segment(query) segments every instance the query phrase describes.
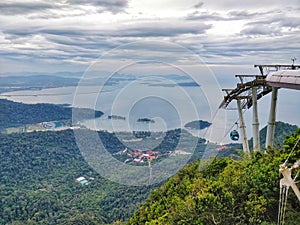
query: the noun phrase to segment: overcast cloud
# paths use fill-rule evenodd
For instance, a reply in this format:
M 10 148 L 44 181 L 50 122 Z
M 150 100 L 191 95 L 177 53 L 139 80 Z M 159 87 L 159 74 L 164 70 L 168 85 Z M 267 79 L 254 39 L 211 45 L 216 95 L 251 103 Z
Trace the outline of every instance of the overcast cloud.
M 238 64 L 243 65 L 255 63 L 259 60 L 270 63 L 289 63 L 291 57 L 299 58 L 300 15 L 299 0 L 281 1 L 270 1 L 266 0 L 258 1 L 247 0 L 239 2 L 233 0 L 211 1 L 202 1 L 192 0 L 182 1 L 158 0 L 148 1 L 134 0 L 130 1 L 122 0 L 56 0 L 52 1 L 40 0 L 13 0 L 5 0 L 0 2 L 0 55 L 1 74 L 18 72 L 50 70 L 56 71 L 83 70 L 98 57 L 113 48 L 136 41 L 149 40 L 168 41 L 181 45 L 197 54 L 208 64 Z M 141 54 L 148 54 L 145 46 L 146 51 L 141 50 Z M 172 59 L 172 52 L 168 55 L 163 55 Z M 155 49 L 158 58 L 159 49 Z M 37 68 L 37 63 L 44 66 Z

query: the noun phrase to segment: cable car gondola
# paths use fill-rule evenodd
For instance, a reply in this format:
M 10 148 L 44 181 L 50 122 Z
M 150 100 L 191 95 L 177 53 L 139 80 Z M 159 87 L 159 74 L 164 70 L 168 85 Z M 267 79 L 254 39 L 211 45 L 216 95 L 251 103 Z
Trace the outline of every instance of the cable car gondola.
M 231 140 L 236 141 L 240 140 L 239 139 L 239 134 L 237 130 L 234 130 L 230 132 L 230 136 Z
M 230 132 L 230 139 L 234 141 L 238 141 L 239 139 L 239 131 L 238 133 L 237 129 L 233 130 Z M 236 124 L 238 127 L 237 123 Z

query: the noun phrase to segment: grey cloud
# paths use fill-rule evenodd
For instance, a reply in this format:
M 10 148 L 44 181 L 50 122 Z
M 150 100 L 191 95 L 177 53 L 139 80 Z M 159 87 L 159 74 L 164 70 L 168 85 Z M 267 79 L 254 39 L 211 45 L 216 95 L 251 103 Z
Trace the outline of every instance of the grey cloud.
M 247 11 L 230 11 L 228 14 L 231 16 L 243 17 L 242 18 L 251 16 L 251 17 L 255 15 L 257 15 L 257 13 L 251 13 Z
M 240 17 L 252 17 L 252 22 L 247 23 L 247 25 L 264 24 L 279 24 L 280 26 L 291 27 L 298 27 L 300 24 L 300 17 L 298 16 L 300 12 L 300 8 L 292 7 L 292 8 L 287 6 L 287 7 L 282 8 L 278 8 L 267 11 L 262 12 L 258 12 L 254 11 L 255 12 L 241 11 L 233 11 L 229 12 L 229 15 L 235 17 L 233 16 Z
M 142 24 L 139 26 L 130 26 L 124 29 L 124 27 L 120 33 L 121 36 L 143 37 L 151 37 L 170 36 L 170 37 L 179 35 L 184 34 L 195 34 L 204 33 L 207 29 L 211 28 L 211 25 L 206 24 L 202 23 L 190 23 L 192 24 L 184 23 L 157 23 L 153 22 L 155 23 L 150 23 Z M 118 34 L 114 34 L 117 35 L 118 37 Z
M 44 20 L 57 19 L 68 17 L 84 16 L 87 15 L 88 12 L 87 11 L 82 9 L 78 10 L 78 6 L 77 8 L 73 6 L 62 6 L 60 7 L 59 8 L 59 12 L 60 13 L 47 10 L 42 11 L 32 14 L 27 15 L 27 18 L 31 20 L 40 19 Z
M 280 27 L 296 28 L 300 26 L 300 17 L 292 16 L 299 14 L 299 8 L 292 8 L 286 7 L 288 8 L 275 8 L 271 10 L 264 11 L 256 10 L 232 10 L 225 14 L 221 14 L 217 11 L 199 11 L 197 10 L 190 14 L 186 16 L 185 20 L 202 21 L 227 21 L 236 20 L 255 21 L 253 22 L 249 22 L 245 25 L 264 24 L 268 25 L 270 24 L 277 23 Z
M 241 11 L 230 11 L 228 14 L 229 18 L 234 19 L 251 19 L 255 17 L 262 16 L 271 15 L 277 12 L 274 12 L 274 9 L 273 11 L 269 11 L 259 12 L 255 11 L 251 12 L 243 10 L 239 10 Z
M 66 2 L 70 3 L 68 4 L 85 5 L 91 5 L 105 7 L 109 7 L 113 6 L 118 7 L 126 7 L 128 3 L 128 0 L 91 0 L 70 0 Z
M 93 6 L 100 11 L 120 12 L 127 7 L 127 1 L 115 0 L 105 0 L 97 1 L 77 0 L 66 2 L 55 16 L 59 19 L 51 20 L 46 20 L 52 12 L 53 8 L 57 7 L 56 0 L 54 4 L 43 0 L 39 4 L 17 3 L 8 5 L 0 2 L 0 8 L 3 19 L 5 15 L 22 14 L 29 14 L 33 16 L 43 15 L 44 19 L 36 20 L 32 23 L 28 15 L 22 20 L 12 23 L 9 16 L 1 22 L 1 29 L 5 36 L 5 40 L 12 41 L 12 45 L 5 43 L 1 46 L 1 55 L 9 58 L 26 57 L 44 60 L 50 59 L 56 62 L 67 60 L 74 62 L 84 61 L 89 62 L 91 58 L 97 58 L 100 54 L 121 44 L 133 42 L 139 40 L 167 40 L 181 44 L 199 55 L 209 62 L 222 62 L 233 63 L 248 60 L 257 60 L 268 55 L 275 55 L 284 58 L 288 55 L 287 61 L 293 55 L 300 59 L 299 54 L 294 54 L 300 49 L 299 42 L 299 29 L 291 29 L 299 27 L 300 22 L 295 9 L 291 9 L 293 13 L 277 10 L 261 12 L 254 10 L 237 10 L 222 14 L 212 11 L 200 12 L 196 11 L 185 18 L 171 19 L 135 19 L 131 21 L 126 20 L 108 25 L 99 21 L 99 25 L 85 21 L 69 18 L 65 20 L 58 17 L 70 16 L 68 10 L 77 9 L 76 13 L 85 13 L 85 5 Z M 222 38 L 203 34 L 212 27 L 208 21 L 226 21 L 235 20 L 256 21 L 246 24 L 239 36 Z M 174 60 L 181 52 L 172 52 L 172 48 L 158 45 L 149 49 L 144 49 L 148 46 L 141 46 L 141 52 L 153 51 L 153 58 L 157 60 Z M 134 58 L 134 49 L 125 49 L 130 51 L 129 57 Z M 35 36 L 43 36 L 38 42 L 33 40 Z M 140 58 L 140 54 L 135 57 Z
M 138 40 L 140 36 L 147 34 L 153 34 L 166 35 L 167 32 L 163 29 L 168 29 L 169 36 L 172 41 L 172 34 L 176 44 L 182 40 L 184 46 L 200 55 L 210 62 L 222 59 L 231 63 L 235 63 L 231 60 L 237 60 L 252 54 L 253 58 L 248 58 L 253 61 L 255 55 L 270 54 L 280 52 L 287 52 L 294 55 L 295 49 L 300 48 L 297 38 L 300 35 L 296 31 L 291 37 L 283 36 L 270 37 L 267 42 L 259 38 L 262 35 L 266 35 L 267 31 L 250 30 L 250 26 L 247 35 L 256 33 L 255 37 L 250 39 L 243 35 L 223 40 L 219 40 L 199 39 L 199 35 L 191 35 L 187 43 L 185 43 L 186 37 L 179 35 L 183 32 L 190 32 L 195 33 L 200 31 L 204 32 L 206 28 L 201 30 L 201 24 L 191 23 L 191 27 L 186 30 L 181 29 L 184 24 L 180 25 L 177 30 L 167 28 L 165 24 L 161 25 L 157 24 L 156 28 L 160 27 L 154 32 L 155 23 L 152 24 L 131 26 L 130 29 L 124 28 L 121 30 L 114 30 L 106 31 L 106 35 L 112 36 L 103 36 L 104 31 L 97 33 L 92 30 L 79 30 L 75 32 L 64 28 L 58 31 L 55 29 L 37 29 L 24 40 L 22 34 L 19 42 L 21 41 L 31 43 L 32 37 L 36 34 L 44 36 L 48 42 L 45 49 L 20 49 L 16 48 L 12 51 L 17 54 L 30 56 L 41 59 L 46 58 L 57 60 L 72 60 L 76 58 L 74 62 L 79 60 L 88 62 L 92 58 L 96 58 L 105 51 L 116 47 L 120 44 Z M 151 46 L 151 49 L 147 49 L 147 45 L 141 47 L 140 51 L 136 48 L 140 47 L 135 45 L 135 49 L 125 48 L 131 52 L 126 52 L 129 58 L 135 58 L 134 53 L 146 51 L 146 52 L 153 51 L 153 58 L 159 60 L 161 56 L 163 60 L 171 59 L 170 61 L 174 60 L 171 56 L 179 54 L 172 52 L 172 48 L 164 45 Z M 154 39 L 160 36 L 148 36 L 145 40 Z M 17 41 L 18 36 L 14 34 L 13 39 Z M 288 47 L 281 43 L 290 43 Z M 115 57 L 120 57 L 124 58 L 124 54 Z M 199 47 L 199 43 L 203 44 L 203 47 Z M 116 33 L 120 33 L 120 36 L 114 35 Z M 135 57 L 139 58 L 140 54 Z M 28 31 L 33 30 L 28 28 Z M 164 51 L 166 55 L 162 54 Z M 138 32 L 133 31 L 138 30 Z
M 39 12 L 45 10 L 54 8 L 54 5 L 48 2 L 10 2 L 8 3 L 4 2 L 0 2 L 0 13 L 3 15 L 8 15 L 23 14 L 27 14 L 35 12 Z
M 284 27 L 295 28 L 300 27 L 300 17 L 287 17 L 283 18 L 279 20 L 279 24 Z
M 151 23 L 135 25 L 128 27 L 120 27 L 120 29 L 102 30 L 96 30 L 92 28 L 88 29 L 79 29 L 60 27 L 49 28 L 37 27 L 29 27 L 21 32 L 17 30 L 10 30 L 10 34 L 5 33 L 7 39 L 12 41 L 15 44 L 23 45 L 21 44 L 25 42 L 27 47 L 23 46 L 12 49 L 13 53 L 22 55 L 31 56 L 34 58 L 45 59 L 47 58 L 55 60 L 70 60 L 76 57 L 87 60 L 91 58 L 98 58 L 102 53 L 125 43 L 133 42 L 139 39 L 139 37 L 146 37 L 146 40 L 157 39 L 159 37 L 166 37 L 179 36 L 182 34 L 195 34 L 202 33 L 211 26 L 199 23 L 192 23 L 188 24 L 184 23 L 178 24 L 180 26 L 172 26 L 168 23 L 161 24 Z M 155 46 L 151 45 L 151 49 L 147 49 L 148 45 L 135 46 L 135 49 L 125 48 L 130 51 L 125 54 L 130 58 L 138 58 L 142 56 L 133 54 L 137 52 L 158 52 L 156 53 L 152 53 L 154 59 L 163 59 L 168 58 L 172 61 L 172 56 L 175 53 L 173 48 L 164 44 Z M 36 36 L 44 38 L 39 38 L 39 42 L 34 41 Z M 120 53 L 121 57 L 124 58 L 124 54 Z M 182 53 L 181 52 L 176 52 L 177 55 Z M 166 55 L 162 55 L 163 51 Z
M 298 8 L 299 2 L 299 0 L 291 0 L 287 1 L 277 0 L 263 0 L 259 1 L 247 0 L 240 1 L 234 0 L 210 1 L 212 0 L 202 0 L 207 8 L 218 10 L 217 9 L 224 11 L 231 10 L 240 10 L 249 9 L 253 10 L 264 9 L 285 8 L 285 7 L 290 6 L 296 8 Z
M 122 44 L 117 40 L 112 40 L 111 38 L 103 37 L 91 36 L 93 35 L 85 36 L 72 36 L 74 37 L 67 36 L 49 35 L 45 35 L 45 37 L 48 41 L 69 49 L 75 47 L 80 47 L 83 54 L 85 51 L 89 51 L 91 50 L 95 52 L 98 52 L 102 50 L 108 50 L 114 48 L 119 45 Z
M 3 15 L 19 15 L 17 14 L 25 15 L 35 13 L 48 12 L 50 18 L 51 17 L 61 17 L 58 15 L 54 15 L 52 11 L 50 14 L 49 10 L 54 9 L 65 11 L 77 9 L 83 10 L 80 6 L 86 5 L 93 6 L 99 11 L 97 12 L 109 11 L 113 13 L 117 13 L 122 11 L 126 8 L 128 4 L 128 0 L 96 0 L 92 1 L 88 0 L 72 0 L 60 2 L 56 1 L 51 2 L 51 1 L 42 0 L 35 2 L 25 2 L 21 1 L 9 2 L 0 2 L 0 13 Z M 44 15 L 47 19 L 47 13 L 46 16 Z
M 270 18 L 253 22 L 247 23 L 246 26 L 240 33 L 244 35 L 278 35 L 283 33 L 282 27 L 283 28 L 287 28 L 292 29 L 300 27 L 300 18 L 298 17 L 289 17 L 281 14 L 279 15 L 270 17 Z
M 94 1 L 88 0 L 70 0 L 67 2 L 71 5 L 88 5 L 92 6 L 99 7 L 99 11 L 109 11 L 115 13 L 122 11 L 128 6 L 128 0 L 92 0 Z
M 246 24 L 247 26 L 260 25 L 268 25 L 275 24 L 280 26 L 291 27 L 297 27 L 299 26 L 300 18 L 298 17 L 288 17 L 282 14 L 278 14 L 280 15 L 270 16 L 269 18 L 265 18 L 261 20 L 253 21 L 255 22 L 250 22 Z
M 260 60 L 268 60 L 268 56 L 274 59 L 275 56 L 280 55 L 281 60 L 289 60 L 291 55 L 295 55 L 298 58 L 300 58 L 298 51 L 300 45 L 298 40 L 299 32 L 284 36 L 268 37 L 267 41 L 259 35 L 251 38 L 243 35 L 225 39 L 227 40 L 218 39 L 204 38 L 199 41 L 199 36 L 191 36 L 188 43 L 182 45 L 196 53 L 208 63 L 238 64 L 246 61 L 250 64 L 256 63 Z M 64 60 L 75 63 L 89 62 L 93 59 L 97 58 L 107 50 L 117 46 L 120 42 L 129 43 L 133 41 L 139 40 L 139 38 L 122 36 L 116 37 L 103 37 L 90 34 L 80 35 L 66 36 L 43 33 L 43 35 L 47 40 L 45 49 L 21 49 L 15 48 L 10 50 L 10 52 L 4 51 L 3 55 L 10 54 L 11 57 L 25 56 L 30 58 L 47 59 L 58 61 Z M 163 44 L 151 45 L 146 44 L 136 45 L 131 49 L 131 45 L 123 47 L 114 58 L 118 60 L 126 58 L 130 59 L 141 58 L 145 57 L 147 59 L 153 57 L 153 60 L 160 60 L 173 62 L 183 53 L 174 51 L 171 46 Z M 174 36 L 174 42 L 180 44 L 180 38 L 183 42 L 186 36 Z M 20 39 L 30 44 L 32 39 L 29 35 L 26 40 Z M 199 47 L 200 42 L 203 46 Z M 121 50 L 127 50 L 124 52 Z
M 241 31 L 240 33 L 243 35 L 277 35 L 281 34 L 281 30 L 280 27 L 277 27 L 269 25 L 255 25 L 253 26 L 249 26 Z
M 41 34 L 49 34 L 67 36 L 91 36 L 91 35 L 99 37 L 169 37 L 176 36 L 184 34 L 203 34 L 207 29 L 211 28 L 211 25 L 203 23 L 197 22 L 167 21 L 169 20 L 162 21 L 158 21 L 154 20 L 151 22 L 142 22 L 129 25 L 117 25 L 113 27 L 97 27 L 99 26 L 92 27 L 86 26 L 83 24 L 79 24 L 70 26 L 66 26 L 62 25 L 56 26 L 55 24 L 47 25 L 20 27 L 20 29 L 12 29 L 9 27 L 3 29 L 3 33 L 20 36 L 28 35 Z
M 195 7 L 196 9 L 201 8 L 204 4 L 204 3 L 200 1 L 200 2 L 194 5 L 194 9 Z
M 299 52 L 300 46 L 298 38 L 300 34 L 299 31 L 295 30 L 287 35 L 269 36 L 266 38 L 262 35 L 254 35 L 250 37 L 247 35 L 236 35 L 233 37 L 220 38 L 206 37 L 201 38 L 201 41 L 195 37 L 187 42 L 185 42 L 184 37 L 176 37 L 174 42 L 181 44 L 193 52 L 197 54 L 203 59 L 205 63 L 212 64 L 249 64 L 251 65 L 257 63 L 284 63 L 289 62 L 291 56 L 295 56 L 296 58 L 300 58 Z M 198 46 L 200 42 L 202 46 Z
M 74 27 L 58 27 L 54 28 L 54 27 L 34 26 L 28 26 L 26 27 L 17 29 L 13 29 L 7 28 L 8 29 L 3 29 L 3 33 L 4 33 L 11 37 L 18 38 L 16 37 L 32 36 L 38 34 L 42 34 L 40 35 L 46 34 L 64 36 L 68 37 L 77 36 L 90 35 L 94 32 L 87 29 L 86 30 L 79 27 L 78 28 Z
M 225 18 L 217 13 L 216 12 L 212 12 L 208 13 L 209 12 L 202 12 L 196 11 L 190 14 L 186 17 L 186 20 L 204 21 L 209 20 L 216 20 L 218 21 L 223 20 L 227 20 L 227 18 Z
M 222 55 L 226 54 L 227 55 L 232 54 L 247 55 L 251 54 L 255 55 L 255 54 L 259 55 L 262 53 L 267 53 L 271 54 L 277 52 L 289 52 L 289 54 L 296 52 L 300 45 L 294 35 L 283 37 L 270 37 L 267 41 L 263 39 L 255 38 L 250 39 L 246 37 L 238 37 L 235 39 L 228 39 L 226 43 L 219 41 L 208 41 L 203 44 L 208 54 L 215 55 Z M 291 43 L 288 45 L 285 43 Z
M 39 41 L 35 41 L 30 37 L 26 38 L 13 39 L 12 43 L 13 45 L 18 44 L 22 41 L 22 42 L 27 44 L 27 46 L 23 46 L 12 48 L 1 48 L 1 54 L 8 58 L 26 57 L 34 59 L 35 58 L 40 60 L 44 59 L 49 60 L 47 59 L 59 61 L 64 60 L 71 59 L 75 57 L 79 57 L 85 59 L 85 60 L 93 58 L 93 59 L 99 57 L 99 51 L 104 49 L 105 43 L 101 46 L 101 43 L 95 43 L 90 46 L 87 46 L 79 42 L 68 45 L 57 42 L 52 41 L 46 38 L 47 39 Z
M 68 28 L 64 29 L 58 29 L 60 28 L 54 29 L 42 29 L 44 28 L 37 30 L 36 33 L 43 33 L 56 35 L 69 36 L 79 36 L 84 35 L 85 32 L 83 30 L 79 29 L 66 29 Z
M 243 10 L 235 11 L 229 11 L 226 16 L 222 15 L 219 14 L 219 13 L 211 11 L 208 11 L 200 12 L 196 10 L 196 11 L 190 14 L 185 18 L 188 20 L 207 20 L 222 21 L 239 20 L 252 19 L 256 19 L 261 17 L 265 17 L 267 15 L 272 15 L 275 13 L 279 13 L 277 12 L 272 11 L 256 12 L 257 11 L 251 12 Z

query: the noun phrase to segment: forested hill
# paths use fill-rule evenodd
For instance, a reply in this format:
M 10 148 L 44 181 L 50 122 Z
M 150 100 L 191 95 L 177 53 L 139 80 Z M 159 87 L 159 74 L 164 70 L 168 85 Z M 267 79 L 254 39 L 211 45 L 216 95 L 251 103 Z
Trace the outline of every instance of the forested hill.
M 0 224 L 16 225 L 55 224 L 103 224 L 112 223 L 117 220 L 126 221 L 138 208 L 140 203 L 144 201 L 153 187 L 135 187 L 118 185 L 103 178 L 94 171 L 85 161 L 77 147 L 73 132 L 71 130 L 5 134 L 0 134 L 0 181 Z M 156 224 L 212 224 L 222 221 L 220 224 L 249 224 L 247 219 L 251 219 L 251 224 L 261 224 L 260 221 L 275 221 L 278 202 L 278 164 L 282 162 L 286 155 L 275 152 L 267 155 L 256 153 L 253 158 L 236 161 L 229 159 L 216 159 L 206 170 L 199 172 L 199 162 L 190 164 L 153 193 L 130 220 L 128 224 Z M 70 119 L 72 108 L 60 105 L 42 104 L 29 105 L 1 99 L 0 104 L 0 128 L 16 126 L 47 121 Z M 178 129 L 168 132 L 154 151 L 159 151 L 162 157 L 156 160 L 162 160 L 166 157 L 182 157 L 175 151 L 179 138 L 183 136 L 182 143 L 188 145 L 195 137 Z M 117 141 L 116 135 L 102 131 L 98 133 L 105 146 L 115 158 L 125 163 L 128 156 L 120 154 L 126 147 Z M 192 162 L 202 157 L 205 149 L 215 151 L 219 146 L 211 144 L 209 149 L 205 144 L 203 138 L 198 140 L 194 153 L 191 157 Z M 294 203 L 295 211 L 289 210 L 287 216 L 299 218 L 298 202 L 289 201 L 289 205 Z M 90 184 L 84 185 L 75 180 L 83 175 Z M 219 157 L 228 156 L 231 152 L 220 150 Z M 292 145 L 294 140 L 290 138 L 287 144 Z M 287 224 L 300 224 L 298 220 Z M 297 148 L 297 156 L 299 159 L 299 148 Z M 276 129 L 281 129 L 279 124 Z
M 282 149 L 285 138 L 295 132 L 298 128 L 298 126 L 294 125 L 293 125 L 279 121 L 277 121 L 275 125 L 274 144 L 277 147 Z M 223 158 L 221 157 L 226 157 L 232 154 L 237 154 L 237 150 L 238 150 L 242 149 L 242 144 L 238 142 L 239 143 L 235 143 L 227 144 L 226 146 L 230 147 L 219 152 L 218 157 Z M 262 150 L 265 150 L 265 143 L 267 130 L 267 126 L 264 127 L 264 128 L 260 130 L 260 145 Z M 252 138 L 248 141 L 250 150 L 254 149 L 253 148 L 253 138 Z
M 296 131 L 298 127 L 295 125 L 293 125 L 279 121 L 278 120 L 275 124 L 275 131 L 274 135 L 275 139 L 274 142 L 275 146 L 281 146 L 282 148 L 285 139 L 286 137 L 287 136 Z M 260 143 L 262 147 L 263 149 L 265 145 L 265 143 L 267 130 L 267 126 L 264 127 L 264 128 L 260 130 Z M 249 146 L 251 150 L 252 149 L 253 143 L 253 138 L 251 138 L 249 142 Z
M 42 122 L 53 121 L 68 120 L 72 120 L 72 108 L 68 106 L 64 105 L 44 104 L 25 104 L 11 101 L 4 99 L 0 99 L 0 130 L 10 127 L 16 127 L 30 124 L 34 124 Z M 91 109 L 81 109 L 76 111 L 83 114 L 80 118 L 86 118 L 86 115 L 91 115 L 97 117 L 99 117 L 104 114 L 100 111 L 95 111 Z
M 41 224 L 39 225 L 52 224 L 66 224 L 70 225 L 79 224 L 102 224 L 111 223 L 117 220 L 125 220 L 132 215 L 142 201 L 146 199 L 151 187 L 147 186 L 143 187 L 123 186 L 109 181 L 103 178 L 94 171 L 87 163 L 82 156 L 76 144 L 73 131 L 69 130 L 64 131 L 46 132 L 17 133 L 8 135 L 1 135 L 0 152 L 1 163 L 0 164 L 0 175 L 1 179 L 0 188 L 0 224 L 28 225 Z M 117 151 L 124 147 L 114 143 L 112 138 L 106 138 L 110 143 L 110 147 Z M 87 178 L 89 184 L 87 185 L 76 182 L 76 178 L 83 177 Z
M 146 202 L 141 205 L 139 209 L 128 222 L 127 225 L 159 224 L 169 225 L 178 224 L 196 224 L 200 225 L 221 224 L 227 225 L 262 224 L 267 225 L 276 224 L 277 219 L 279 192 L 279 181 L 280 177 L 278 171 L 280 163 L 282 164 L 300 136 L 300 128 L 294 134 L 285 140 L 285 149 L 281 151 L 277 150 L 270 150 L 267 155 L 259 152 L 253 154 L 251 158 L 246 157 L 241 160 L 235 161 L 227 158 L 217 159 L 210 164 L 206 169 L 200 172 L 199 167 L 200 162 L 192 163 L 187 166 L 166 182 L 158 189 L 152 192 Z M 290 190 L 287 204 L 285 224 L 292 225 L 296 225 L 300 224 L 300 203 L 292 190 Z M 300 158 L 300 142 L 289 159 L 289 162 L 294 162 Z

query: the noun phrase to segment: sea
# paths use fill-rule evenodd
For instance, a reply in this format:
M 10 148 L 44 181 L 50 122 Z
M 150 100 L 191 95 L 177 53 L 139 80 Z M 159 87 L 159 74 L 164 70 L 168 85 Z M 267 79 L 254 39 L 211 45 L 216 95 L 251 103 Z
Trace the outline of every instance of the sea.
M 180 128 L 185 129 L 184 125 L 189 122 L 197 120 L 211 121 L 212 125 L 210 128 L 199 130 L 188 129 L 189 132 L 196 136 L 205 138 L 213 142 L 219 143 L 230 142 L 229 133 L 232 129 L 236 129 L 235 121 L 238 121 L 238 114 L 236 110 L 227 111 L 223 109 L 219 109 L 219 105 L 222 100 L 219 94 L 209 93 L 205 92 L 201 86 L 193 85 L 173 85 L 162 83 L 148 82 L 142 81 L 136 82 L 129 82 L 103 86 L 95 85 L 84 85 L 42 89 L 36 90 L 28 90 L 8 92 L 0 94 L 0 98 L 5 98 L 9 100 L 30 104 L 42 103 L 61 104 L 66 104 L 73 107 L 82 108 L 89 108 L 102 111 L 104 115 L 98 118 L 88 120 L 80 121 L 81 124 L 91 129 L 98 130 L 105 130 L 110 132 L 147 130 L 150 131 L 166 131 L 171 129 Z M 292 90 L 280 90 L 278 100 L 277 119 L 288 123 L 299 125 L 300 101 L 299 92 Z M 270 94 L 259 101 L 259 111 L 261 128 L 267 124 L 270 99 Z M 251 108 L 244 113 L 247 126 L 248 138 L 251 138 L 251 129 L 252 117 Z M 123 117 L 126 119 L 108 119 L 112 115 Z M 152 122 L 139 122 L 138 119 L 151 119 Z

